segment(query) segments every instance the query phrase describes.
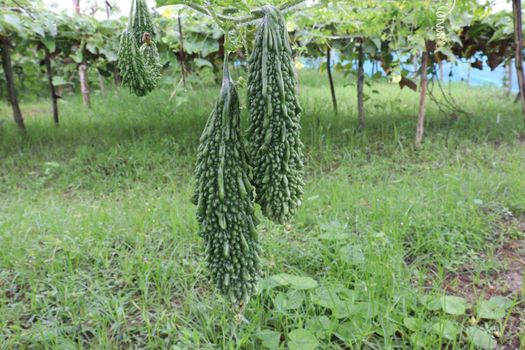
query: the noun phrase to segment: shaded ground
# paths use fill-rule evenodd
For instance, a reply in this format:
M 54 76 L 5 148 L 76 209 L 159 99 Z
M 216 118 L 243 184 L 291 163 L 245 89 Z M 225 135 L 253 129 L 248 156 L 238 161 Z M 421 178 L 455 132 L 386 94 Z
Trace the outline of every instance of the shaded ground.
M 463 296 L 473 304 L 480 300 L 487 300 L 495 296 L 504 296 L 516 302 L 504 322 L 502 334 L 495 334 L 501 340 L 498 349 L 523 349 L 525 345 L 519 340 L 525 333 L 525 305 L 524 301 L 525 291 L 524 277 L 525 265 L 525 216 L 516 218 L 511 215 L 506 217 L 501 221 L 500 226 L 496 231 L 496 237 L 501 236 L 501 231 L 517 230 L 515 239 L 505 236 L 500 245 L 496 247 L 493 255 L 481 254 L 481 262 L 491 260 L 497 262 L 497 269 L 477 274 L 473 266 L 463 266 L 456 271 L 447 273 L 443 283 L 444 290 L 451 294 Z M 483 320 L 477 320 L 473 317 L 472 321 L 476 323 Z

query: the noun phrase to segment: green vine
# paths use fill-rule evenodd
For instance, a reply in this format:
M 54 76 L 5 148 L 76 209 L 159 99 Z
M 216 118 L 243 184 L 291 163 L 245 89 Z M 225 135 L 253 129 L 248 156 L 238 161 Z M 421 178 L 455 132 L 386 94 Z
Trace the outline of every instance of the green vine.
M 191 3 L 183 4 L 197 11 L 213 18 L 218 22 L 232 22 L 239 25 L 243 24 L 247 24 L 258 19 L 263 17 L 264 13 L 260 8 L 251 11 L 251 15 L 237 16 L 229 16 L 220 14 L 216 14 L 210 6 L 205 6 L 197 4 Z M 307 0 L 292 0 L 277 7 L 280 11 L 284 12 L 307 1 Z M 221 24 L 218 25 L 222 28 Z

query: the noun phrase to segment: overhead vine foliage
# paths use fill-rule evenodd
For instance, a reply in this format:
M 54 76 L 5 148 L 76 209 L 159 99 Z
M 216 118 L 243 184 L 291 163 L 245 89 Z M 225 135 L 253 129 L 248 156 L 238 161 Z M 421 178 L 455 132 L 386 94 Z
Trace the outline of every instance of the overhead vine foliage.
M 493 70 L 502 63 L 513 58 L 515 49 L 514 37 L 513 36 L 514 32 L 512 24 L 512 14 L 504 11 L 493 14 L 482 19 L 478 19 L 462 28 L 460 36 L 460 41 L 455 43 L 451 50 L 456 57 L 461 57 L 469 59 L 474 57 L 481 52 L 487 57 L 487 65 Z M 483 65 L 483 61 L 478 57 L 472 64 L 472 68 L 482 69 Z
M 267 5 L 262 7 L 264 15 L 257 29 L 254 47 L 249 63 L 248 94 L 249 124 L 248 133 L 250 162 L 253 167 L 253 177 L 257 193 L 256 200 L 261 206 L 264 215 L 276 222 L 282 223 L 290 219 L 300 205 L 303 192 L 303 163 L 302 144 L 299 137 L 300 131 L 300 108 L 296 94 L 296 85 L 289 41 L 284 19 L 278 9 L 272 6 Z
M 88 16 L 69 16 L 63 13 L 56 13 L 44 7 L 40 1 L 16 1 L 6 0 L 0 7 L 0 36 L 8 42 L 12 56 L 12 70 L 23 79 L 18 79 L 22 88 L 21 93 L 41 96 L 46 95 L 51 96 L 53 103 L 54 122 L 58 124 L 58 106 L 55 101 L 59 97 L 54 88 L 66 85 L 74 87 L 78 81 L 77 75 L 72 73 L 76 71 L 75 65 L 82 62 L 89 65 L 96 66 L 99 71 L 105 74 L 113 70 L 116 59 L 115 31 L 120 31 L 122 27 L 118 20 L 110 20 L 100 21 Z M 18 110 L 14 112 L 18 125 L 22 126 L 23 119 Z M 44 80 L 48 85 L 49 92 L 43 84 Z M 18 109 L 16 104 L 12 104 L 14 109 Z M 47 75 L 45 80 L 42 75 Z
M 258 221 L 254 214 L 253 201 L 253 188 L 248 177 L 248 168 L 240 126 L 240 115 L 238 94 L 229 73 L 227 59 L 225 59 L 222 85 L 217 103 L 208 120 L 201 136 L 197 159 L 196 174 L 196 186 L 193 201 L 197 206 L 197 217 L 200 227 L 200 234 L 204 240 L 206 248 L 206 260 L 212 279 L 220 291 L 236 306 L 242 308 L 253 293 L 259 275 L 260 263 L 259 255 L 261 251 L 258 241 L 256 227 Z

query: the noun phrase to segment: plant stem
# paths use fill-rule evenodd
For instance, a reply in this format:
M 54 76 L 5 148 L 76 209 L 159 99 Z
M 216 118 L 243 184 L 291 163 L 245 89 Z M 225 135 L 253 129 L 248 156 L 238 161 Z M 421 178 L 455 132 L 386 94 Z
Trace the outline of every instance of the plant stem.
M 523 57 L 522 53 L 523 49 L 522 19 L 521 6 L 521 0 L 512 0 L 513 8 L 514 31 L 515 43 L 515 65 L 517 74 L 517 78 L 519 89 L 519 95 L 522 107 L 522 111 L 525 119 L 525 78 L 523 68 Z
M 13 73 L 11 58 L 11 43 L 8 38 L 0 37 L 1 50 L 2 60 L 2 64 L 5 76 L 7 89 L 8 100 L 13 110 L 13 117 L 16 124 L 19 129 L 25 130 L 24 120 L 19 106 L 14 80 Z
M 359 130 L 363 130 L 365 125 L 365 121 L 364 98 L 364 60 L 363 39 L 359 39 L 358 58 L 357 84 L 357 96 L 358 110 Z
M 59 119 L 57 99 L 58 97 L 55 90 L 55 86 L 53 84 L 53 78 L 50 53 L 46 46 L 44 47 L 45 53 L 45 57 L 44 57 L 49 89 L 52 104 L 53 120 L 56 126 L 59 124 Z
M 424 130 L 425 108 L 425 102 L 427 86 L 427 73 L 428 57 L 428 53 L 425 49 L 422 54 L 421 78 L 420 89 L 420 96 L 418 118 L 417 122 L 416 135 L 415 147 L 418 151 L 421 147 L 423 136 Z
M 191 8 L 208 16 L 212 17 L 216 16 L 216 18 L 222 21 L 226 21 L 233 22 L 237 24 L 242 24 L 250 22 L 262 17 L 263 15 L 262 11 L 253 10 L 250 15 L 238 16 L 228 16 L 220 14 L 213 14 L 204 6 L 192 3 L 184 4 Z M 298 5 L 306 1 L 307 0 L 292 0 L 288 2 L 279 6 L 278 5 L 279 10 L 283 11 Z
M 186 65 L 185 58 L 184 45 L 184 41 L 182 29 L 180 12 L 179 10 L 177 21 L 178 19 L 178 27 L 180 43 L 179 59 L 181 67 L 181 74 L 182 78 L 183 86 L 186 87 Z
M 328 77 L 331 94 L 333 107 L 336 115 L 338 114 L 337 102 L 334 85 L 332 76 L 331 67 L 331 49 L 329 45 L 327 45 L 326 56 L 326 66 Z

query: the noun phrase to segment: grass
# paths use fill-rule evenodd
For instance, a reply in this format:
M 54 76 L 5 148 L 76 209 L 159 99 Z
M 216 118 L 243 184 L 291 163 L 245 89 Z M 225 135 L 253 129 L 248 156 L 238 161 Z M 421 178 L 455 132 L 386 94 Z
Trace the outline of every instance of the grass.
M 142 99 L 132 97 L 125 91 L 114 91 L 105 96 L 94 94 L 92 111 L 82 108 L 79 96 L 70 96 L 61 101 L 61 127 L 53 127 L 47 101 L 23 104 L 28 130 L 27 135 L 20 135 L 13 127 L 7 107 L 1 108 L 0 155 L 0 349 L 28 348 L 43 349 L 117 348 L 180 349 L 260 349 L 266 347 L 289 349 L 438 349 L 474 349 L 477 345 L 525 348 L 524 290 L 505 290 L 499 278 L 508 266 L 498 253 L 506 243 L 524 240 L 520 222 L 525 213 L 523 122 L 518 105 L 498 90 L 452 85 L 453 96 L 472 116 L 451 120 L 429 102 L 424 149 L 418 152 L 413 147 L 418 94 L 379 82 L 367 88 L 367 126 L 363 132 L 356 132 L 355 89 L 336 76 L 340 113 L 334 116 L 324 78 L 313 72 L 301 73 L 302 130 L 306 159 L 306 185 L 303 205 L 294 221 L 282 227 L 264 219 L 259 227 L 264 251 L 264 267 L 260 293 L 253 297 L 240 320 L 209 285 L 193 206 L 189 201 L 192 190 L 192 175 L 198 138 L 217 95 L 216 86 L 202 85 L 170 101 L 168 87 Z M 476 288 L 477 294 L 465 293 L 466 286 L 445 287 L 448 277 L 467 273 L 480 285 L 490 280 L 496 289 Z M 274 276 L 285 273 L 297 276 L 292 285 L 282 283 Z M 489 299 L 494 301 L 497 317 L 482 310 Z M 504 294 L 504 303 L 490 298 Z

